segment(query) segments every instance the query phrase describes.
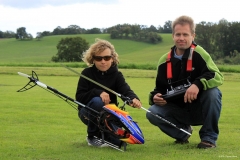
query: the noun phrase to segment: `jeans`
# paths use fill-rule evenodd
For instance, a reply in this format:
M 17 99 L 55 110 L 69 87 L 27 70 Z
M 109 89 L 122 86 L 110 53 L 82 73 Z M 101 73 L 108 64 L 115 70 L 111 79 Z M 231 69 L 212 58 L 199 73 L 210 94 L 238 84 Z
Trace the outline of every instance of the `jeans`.
M 100 138 L 102 138 L 102 133 L 100 133 L 100 130 L 98 126 L 97 118 L 98 114 L 93 112 L 88 109 L 83 107 L 79 110 L 78 115 L 82 122 L 87 125 L 87 131 L 88 137 L 91 137 L 96 136 Z M 104 104 L 102 101 L 103 100 L 99 97 L 94 97 L 87 105 L 88 107 L 93 109 L 94 110 L 98 112 L 102 111 Z M 121 147 L 122 141 L 110 134 L 106 133 L 104 133 L 104 139 L 113 144 Z
M 179 107 L 177 104 L 169 103 L 163 106 L 154 105 L 150 106 L 149 111 L 156 115 L 158 115 L 174 124 L 178 127 L 188 131 L 190 127 L 190 125 L 194 126 L 195 125 L 202 125 L 201 129 L 199 130 L 199 134 L 201 141 L 207 141 L 212 143 L 216 145 L 216 141 L 218 137 L 219 132 L 218 125 L 218 121 L 219 121 L 222 104 L 221 100 L 222 98 L 222 94 L 220 90 L 216 87 L 217 88 L 212 88 L 201 92 L 198 96 L 197 100 L 196 100 L 191 103 L 186 103 L 184 107 Z M 160 128 L 164 133 L 173 138 L 179 140 L 185 140 L 189 137 L 187 134 L 172 126 L 166 123 L 158 118 L 147 112 L 146 116 L 150 123 Z
M 89 137 L 96 136 L 98 136 L 99 135 L 99 131 L 97 119 L 97 113 L 93 113 L 95 112 L 89 110 L 89 109 L 83 107 L 80 111 L 79 109 L 78 115 L 82 122 L 87 125 L 87 132 Z M 86 105 L 90 108 L 91 108 L 96 111 L 99 112 L 101 111 L 104 105 L 101 98 L 99 97 L 95 97 L 91 99 L 91 101 Z

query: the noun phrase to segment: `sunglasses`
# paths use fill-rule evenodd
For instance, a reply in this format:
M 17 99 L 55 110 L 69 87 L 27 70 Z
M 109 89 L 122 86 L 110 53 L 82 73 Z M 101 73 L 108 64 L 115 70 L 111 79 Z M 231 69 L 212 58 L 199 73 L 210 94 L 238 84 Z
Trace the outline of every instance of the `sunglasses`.
M 113 56 L 93 56 L 93 59 L 97 61 L 102 61 L 103 58 L 105 61 L 109 61 L 112 57 Z

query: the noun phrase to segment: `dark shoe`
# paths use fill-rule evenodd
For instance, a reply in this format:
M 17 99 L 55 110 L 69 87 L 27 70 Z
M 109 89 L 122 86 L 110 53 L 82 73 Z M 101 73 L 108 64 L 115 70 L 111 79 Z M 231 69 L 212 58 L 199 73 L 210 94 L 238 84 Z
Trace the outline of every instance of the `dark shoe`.
M 187 140 L 184 140 L 176 139 L 175 143 L 178 144 L 185 144 L 189 143 L 188 138 L 189 140 L 190 136 L 189 134 L 186 139 Z M 193 130 L 194 129 L 190 126 L 188 130 L 188 132 L 192 134 Z
M 197 146 L 197 148 L 201 149 L 205 149 L 214 148 L 216 147 L 216 145 L 211 143 L 212 142 L 205 141 L 200 142 Z
M 107 147 L 108 145 L 102 142 L 102 140 L 96 137 L 87 137 L 86 139 L 88 143 L 89 146 L 102 147 Z
M 120 139 L 113 136 L 108 134 L 109 135 L 105 135 L 105 140 L 117 146 L 119 147 L 117 148 L 121 148 L 123 143 L 123 141 L 119 140 Z
M 184 141 L 182 140 L 176 140 L 175 143 L 178 144 L 185 144 L 189 143 L 188 139 Z

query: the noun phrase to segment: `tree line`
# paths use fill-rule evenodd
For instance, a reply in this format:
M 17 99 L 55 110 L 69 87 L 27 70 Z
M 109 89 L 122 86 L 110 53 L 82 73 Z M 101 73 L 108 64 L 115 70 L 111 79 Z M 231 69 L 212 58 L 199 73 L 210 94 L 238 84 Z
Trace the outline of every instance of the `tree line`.
M 152 25 L 148 28 L 148 27 L 143 25 L 139 25 L 135 24 L 136 25 L 124 24 L 122 25 L 118 24 L 118 25 L 111 27 L 107 29 L 107 33 L 109 33 L 112 39 L 130 39 L 132 40 L 146 42 L 155 44 L 160 42 L 162 41 L 162 37 L 157 33 L 159 33 L 157 29 L 157 28 Z
M 196 36 L 195 41 L 200 45 L 204 47 L 211 55 L 213 59 L 223 59 L 224 63 L 240 64 L 240 53 L 239 55 L 240 47 L 240 23 L 238 22 L 228 22 L 226 19 L 222 19 L 218 22 L 220 23 L 204 22 L 204 21 L 196 25 Z
M 112 27 L 106 28 L 98 28 L 84 29 L 77 25 L 71 25 L 66 28 L 62 28 L 61 26 L 57 26 L 52 32 L 50 31 L 37 32 L 37 36 L 36 38 L 45 36 L 56 35 L 62 35 L 81 34 L 95 34 L 110 33 L 113 27 L 120 26 L 120 24 L 117 25 Z M 17 32 L 9 31 L 4 32 L 0 30 L 0 38 L 13 38 L 22 39 L 20 38 L 26 39 L 30 39 L 34 37 L 26 31 L 26 27 L 20 27 L 15 31 Z M 162 33 L 171 33 L 171 26 L 168 24 L 172 21 L 167 21 L 163 27 L 159 26 L 156 28 L 155 26 L 151 25 L 149 28 L 145 25 L 132 25 L 135 26 L 139 26 L 140 30 L 144 30 L 147 29 L 151 30 L 155 32 Z M 128 24 L 123 24 L 124 26 L 129 25 L 127 26 L 132 26 Z

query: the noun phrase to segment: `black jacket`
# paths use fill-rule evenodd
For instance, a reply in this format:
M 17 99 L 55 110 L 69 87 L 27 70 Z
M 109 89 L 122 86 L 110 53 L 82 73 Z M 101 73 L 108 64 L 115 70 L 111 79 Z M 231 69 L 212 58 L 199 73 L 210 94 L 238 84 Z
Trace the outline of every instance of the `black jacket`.
M 132 91 L 130 87 L 126 82 L 121 72 L 119 71 L 118 70 L 117 66 L 113 66 L 109 68 L 110 69 L 105 72 L 99 71 L 96 67 L 94 64 L 92 67 L 86 68 L 83 70 L 81 74 L 86 76 L 91 79 L 109 88 L 117 93 L 118 93 L 126 97 L 129 97 L 131 100 L 135 98 L 139 99 L 136 94 Z M 100 97 L 100 95 L 103 91 L 108 93 L 110 96 L 111 103 L 113 103 L 117 106 L 117 96 L 114 94 L 91 82 L 88 80 L 80 76 L 76 93 L 76 100 L 80 102 L 81 103 L 86 104 L 94 97 Z
M 190 46 L 189 48 L 185 50 L 185 52 L 182 57 L 182 60 L 178 59 L 174 57 L 174 50 L 176 49 L 176 45 L 171 48 L 171 57 L 170 61 L 172 62 L 172 74 L 173 78 L 171 80 L 173 88 L 174 87 L 184 84 L 187 84 L 186 79 L 189 77 L 191 84 L 196 84 L 200 91 L 219 86 L 223 83 L 223 76 L 213 61 L 210 56 L 203 48 L 198 45 L 194 43 L 196 47 L 194 50 L 192 60 L 192 71 L 190 72 L 186 71 L 188 57 L 190 52 Z M 154 91 L 151 92 L 150 97 L 150 101 L 152 100 L 153 96 L 157 93 L 166 94 L 167 90 L 171 90 L 167 77 L 167 65 L 166 61 L 168 53 L 166 53 L 159 59 L 159 63 L 156 81 L 155 83 L 155 87 Z M 183 103 L 183 98 L 182 98 L 178 100 L 174 100 L 173 103 L 179 104 Z

